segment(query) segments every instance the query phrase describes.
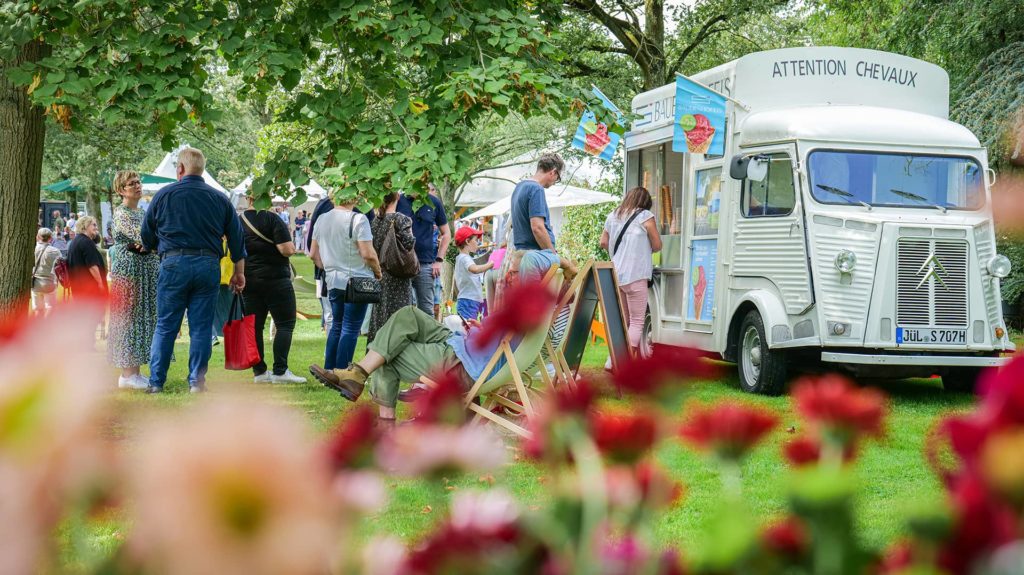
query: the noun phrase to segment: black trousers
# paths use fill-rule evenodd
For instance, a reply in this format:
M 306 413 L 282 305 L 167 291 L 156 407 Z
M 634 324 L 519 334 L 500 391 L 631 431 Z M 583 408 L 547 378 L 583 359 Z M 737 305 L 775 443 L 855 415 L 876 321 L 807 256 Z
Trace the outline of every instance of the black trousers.
M 259 363 L 253 367 L 253 375 L 260 375 L 266 372 L 268 368 L 265 358 L 263 335 L 268 312 L 272 318 L 277 328 L 273 343 L 274 365 L 273 370 L 274 375 L 283 375 L 288 368 L 288 356 L 296 321 L 296 299 L 291 279 L 260 280 L 256 278 L 251 279 L 247 277 L 243 297 L 246 313 L 255 315 L 256 344 L 261 358 Z

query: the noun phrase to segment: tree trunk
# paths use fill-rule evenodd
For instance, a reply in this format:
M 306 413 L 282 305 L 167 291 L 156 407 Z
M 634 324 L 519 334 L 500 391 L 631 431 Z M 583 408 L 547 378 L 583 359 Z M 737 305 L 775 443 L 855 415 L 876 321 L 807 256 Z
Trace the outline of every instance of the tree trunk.
M 644 23 L 644 36 L 642 40 L 645 50 L 649 55 L 643 68 L 644 82 L 644 90 L 651 90 L 659 87 L 674 80 L 674 78 L 666 78 L 665 44 L 664 33 L 664 0 L 645 0 Z
M 91 186 L 87 189 L 86 196 L 86 210 L 88 214 L 96 219 L 98 228 L 102 237 L 103 234 L 103 226 L 101 204 L 101 191 L 95 187 Z
M 31 287 L 31 275 L 34 251 L 34 239 L 41 185 L 41 173 L 45 132 L 43 109 L 33 105 L 25 90 L 14 85 L 7 78 L 7 70 L 26 62 L 35 62 L 49 54 L 49 47 L 39 42 L 32 42 L 22 47 L 13 60 L 0 60 L 0 271 L 0 322 L 25 315 L 28 309 L 26 304 Z

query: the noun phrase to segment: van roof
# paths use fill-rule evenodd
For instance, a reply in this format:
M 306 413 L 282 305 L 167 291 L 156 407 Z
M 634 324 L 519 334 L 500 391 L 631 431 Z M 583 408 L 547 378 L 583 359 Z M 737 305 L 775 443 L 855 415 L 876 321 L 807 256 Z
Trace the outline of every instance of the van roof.
M 896 109 L 868 106 L 814 106 L 806 107 L 768 110 L 751 114 L 742 121 L 739 128 L 739 143 L 741 147 L 775 142 L 799 140 L 814 140 L 832 142 L 921 146 L 948 148 L 980 148 L 979 141 L 970 130 L 956 123 L 930 115 Z

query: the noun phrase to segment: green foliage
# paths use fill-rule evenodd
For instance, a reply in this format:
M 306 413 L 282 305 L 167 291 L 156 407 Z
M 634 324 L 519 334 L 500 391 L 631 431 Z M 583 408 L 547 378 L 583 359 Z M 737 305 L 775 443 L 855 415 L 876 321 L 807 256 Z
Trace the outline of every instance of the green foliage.
M 1012 264 L 1011 274 L 1000 282 L 1002 300 L 1011 304 L 1016 303 L 1024 294 L 1024 237 L 1018 234 L 1001 234 L 997 236 L 997 252 L 1009 258 Z
M 600 247 L 599 242 L 607 215 L 616 207 L 618 203 L 607 203 L 594 206 L 574 206 L 565 208 L 561 230 L 558 243 L 559 253 L 569 259 L 580 264 L 592 258 L 601 261 L 609 259 L 608 252 Z
M 959 96 L 951 110 L 951 118 L 969 128 L 989 150 L 989 160 L 993 169 L 1007 167 L 1013 154 L 1020 151 L 1018 137 L 1014 129 L 1024 122 L 1024 61 L 1024 41 L 1020 41 L 994 52 L 979 63 L 975 70 L 959 91 Z

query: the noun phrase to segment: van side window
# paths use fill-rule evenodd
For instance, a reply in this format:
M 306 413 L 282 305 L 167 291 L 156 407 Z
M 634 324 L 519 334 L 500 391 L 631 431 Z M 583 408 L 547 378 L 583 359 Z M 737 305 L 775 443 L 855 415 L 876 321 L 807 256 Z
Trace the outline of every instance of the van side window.
M 759 182 L 745 179 L 741 207 L 744 217 L 784 216 L 792 213 L 796 202 L 792 163 L 787 153 L 771 154 L 766 178 Z

